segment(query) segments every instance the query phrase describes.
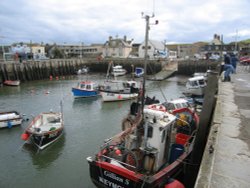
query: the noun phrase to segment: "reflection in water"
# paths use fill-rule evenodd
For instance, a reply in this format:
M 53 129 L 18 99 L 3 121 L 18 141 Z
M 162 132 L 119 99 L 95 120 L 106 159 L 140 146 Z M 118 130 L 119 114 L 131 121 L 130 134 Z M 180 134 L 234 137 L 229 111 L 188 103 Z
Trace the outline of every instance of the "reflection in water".
M 59 157 L 62 153 L 65 142 L 65 135 L 63 134 L 57 141 L 53 143 L 49 146 L 43 150 L 39 150 L 34 144 L 25 144 L 23 147 L 25 150 L 29 152 L 32 159 L 33 164 L 37 169 L 41 169 L 46 168 Z
M 106 111 L 111 110 L 123 109 L 122 108 L 128 109 L 128 106 L 134 101 L 132 100 L 126 100 L 128 101 L 124 101 L 108 102 L 102 102 L 102 104 L 100 105 L 102 105 L 101 109 Z
M 91 105 L 91 103 L 97 103 L 100 98 L 101 97 L 91 97 L 87 98 L 78 98 L 74 99 L 73 104 L 73 108 L 83 107 L 86 106 Z

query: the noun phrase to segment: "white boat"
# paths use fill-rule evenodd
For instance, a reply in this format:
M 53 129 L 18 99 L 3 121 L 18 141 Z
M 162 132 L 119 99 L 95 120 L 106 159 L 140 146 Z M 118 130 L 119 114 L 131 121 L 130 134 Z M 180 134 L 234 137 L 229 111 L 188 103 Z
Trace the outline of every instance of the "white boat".
M 19 112 L 15 111 L 10 111 L 6 112 L 0 112 L 0 128 L 4 128 L 6 127 L 10 128 L 14 126 L 19 125 L 21 124 L 23 119 Z
M 20 84 L 20 80 L 5 80 L 3 84 L 7 86 L 19 86 Z
M 166 109 L 167 111 L 171 113 L 176 110 L 183 108 L 191 108 L 190 104 L 189 104 L 188 100 L 187 100 L 183 98 L 177 98 L 179 99 L 175 99 L 162 103 L 162 104 Z
M 192 96 L 203 96 L 204 94 L 205 88 L 207 84 L 206 83 L 206 78 L 203 76 L 194 76 L 196 77 L 189 78 L 186 84 L 186 91 L 184 93 L 185 95 Z
M 85 74 L 89 72 L 89 68 L 85 66 L 85 67 L 82 68 L 77 71 L 77 73 L 78 75 L 83 74 Z
M 103 102 L 120 101 L 127 100 L 136 98 L 137 96 L 138 98 L 139 90 L 139 86 L 137 82 L 135 81 L 131 81 L 113 80 L 109 80 L 105 81 L 104 85 L 99 87 L 99 90 L 102 97 Z
M 126 74 L 127 72 L 121 65 L 117 65 L 112 67 L 112 71 L 111 74 L 116 77 L 117 76 L 122 76 Z
M 53 143 L 60 138 L 63 133 L 64 125 L 63 117 L 61 112 L 43 112 L 34 118 L 33 120 L 25 130 L 21 137 L 24 141 L 30 141 L 28 142 L 35 145 L 41 150 Z

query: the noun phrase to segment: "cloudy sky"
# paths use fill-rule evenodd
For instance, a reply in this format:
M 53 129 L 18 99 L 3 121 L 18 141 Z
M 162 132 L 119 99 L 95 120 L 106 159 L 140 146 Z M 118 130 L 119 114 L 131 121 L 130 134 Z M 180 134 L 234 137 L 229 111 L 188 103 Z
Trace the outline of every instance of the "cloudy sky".
M 204 41 L 208 42 L 212 40 L 214 34 L 223 35 L 223 39 L 225 43 L 242 40 L 250 38 L 250 15 L 249 11 L 250 5 L 250 0 L 156 0 L 0 0 L 0 44 L 10 44 L 14 42 L 33 42 L 78 44 L 105 43 L 109 36 L 123 38 L 124 34 L 129 39 L 133 39 L 135 43 L 140 43 L 144 40 L 145 30 L 145 19 L 142 18 L 141 11 L 150 16 L 154 12 L 155 16 L 149 20 L 152 23 L 149 36 L 152 39 L 169 43 L 191 43 L 199 41 Z M 156 19 L 160 21 L 158 25 L 153 25 Z

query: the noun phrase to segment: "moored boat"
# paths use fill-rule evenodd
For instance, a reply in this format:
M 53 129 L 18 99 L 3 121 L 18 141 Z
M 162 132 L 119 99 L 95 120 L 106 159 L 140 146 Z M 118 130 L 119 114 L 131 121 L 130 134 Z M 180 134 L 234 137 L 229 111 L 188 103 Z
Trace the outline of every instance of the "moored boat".
M 82 81 L 78 83 L 76 87 L 72 87 L 72 93 L 75 98 L 80 98 L 95 97 L 99 95 L 99 92 L 98 87 L 94 82 L 90 81 Z
M 190 96 L 203 96 L 205 91 L 205 88 L 207 84 L 206 85 L 206 80 L 204 76 L 194 76 L 196 77 L 189 78 L 186 84 L 186 91 L 184 93 L 185 95 Z
M 6 127 L 10 128 L 14 126 L 21 125 L 23 119 L 21 114 L 19 112 L 15 111 L 9 111 L 5 112 L 0 112 L 0 128 L 4 128 Z
M 29 142 L 35 145 L 41 150 L 45 148 L 60 138 L 63 133 L 64 127 L 64 125 L 63 116 L 61 112 L 43 112 L 34 118 L 27 128 L 26 128 L 24 133 L 22 134 L 21 138 L 26 141 L 31 141 Z
M 9 86 L 19 86 L 20 84 L 20 80 L 5 80 L 3 83 L 4 85 Z
M 142 77 L 144 73 L 144 69 L 140 67 L 136 67 L 135 70 L 134 74 L 136 78 L 137 77 Z
M 126 74 L 127 73 L 126 69 L 124 69 L 121 65 L 117 65 L 112 67 L 112 71 L 111 74 L 116 77 L 117 76 L 122 76 Z
M 114 80 L 107 80 L 102 87 L 101 85 L 99 90 L 102 97 L 103 102 L 120 101 L 133 99 L 137 97 L 138 97 L 139 91 L 139 87 L 137 82 L 136 81 L 132 81 Z
M 89 68 L 85 66 L 84 67 L 78 70 L 77 73 L 78 75 L 83 74 L 85 74 L 89 72 Z
M 111 184 L 115 186 L 128 187 L 163 187 L 167 182 L 168 178 L 177 176 L 183 169 L 183 161 L 187 162 L 193 147 L 198 120 L 189 109 L 185 108 L 180 109 L 171 114 L 166 111 L 162 111 L 155 108 L 144 108 L 142 115 L 137 103 L 133 103 L 131 106 L 131 110 L 127 118 L 125 118 L 122 124 L 122 132 L 111 138 L 107 139 L 95 157 L 87 157 L 90 169 L 90 175 L 93 182 L 97 187 L 109 187 L 106 185 Z

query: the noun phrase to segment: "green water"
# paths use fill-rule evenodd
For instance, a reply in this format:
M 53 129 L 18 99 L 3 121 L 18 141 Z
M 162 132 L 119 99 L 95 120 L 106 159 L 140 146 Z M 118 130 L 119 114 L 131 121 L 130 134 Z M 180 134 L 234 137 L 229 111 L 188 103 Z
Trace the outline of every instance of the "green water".
M 5 86 L 0 88 L 0 111 L 16 110 L 25 115 L 24 118 L 29 121 L 24 121 L 21 126 L 10 128 L 0 129 L 0 188 L 45 188 L 43 187 L 52 188 L 56 187 L 65 188 L 94 188 L 89 176 L 88 164 L 86 160 L 87 156 L 93 156 L 98 150 L 104 139 L 111 137 L 121 130 L 121 120 L 128 112 L 131 101 L 103 103 L 100 97 L 88 99 L 74 99 L 71 93 L 71 87 L 77 84 L 79 80 L 87 78 L 83 76 L 73 76 L 69 78 L 49 81 L 36 81 L 23 83 L 18 87 L 9 87 Z M 56 142 L 44 150 L 39 152 L 33 145 L 24 145 L 20 137 L 23 132 L 33 117 L 42 112 L 53 110 L 58 112 L 61 99 L 63 102 L 63 107 L 65 126 L 65 134 Z M 147 82 L 146 87 L 148 96 L 156 96 L 160 101 L 164 99 L 163 94 L 168 99 L 175 98 L 181 96 L 185 88 L 184 83 L 185 78 L 178 77 L 174 77 L 165 81 L 159 82 Z M 104 79 L 104 75 L 97 74 L 88 76 L 89 79 L 98 83 L 103 83 Z

